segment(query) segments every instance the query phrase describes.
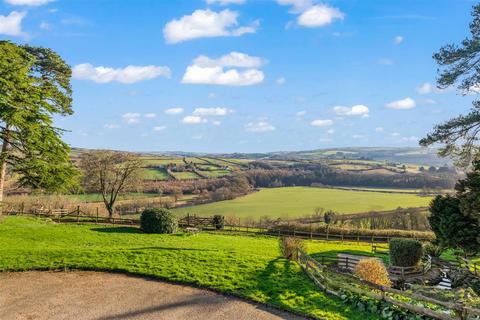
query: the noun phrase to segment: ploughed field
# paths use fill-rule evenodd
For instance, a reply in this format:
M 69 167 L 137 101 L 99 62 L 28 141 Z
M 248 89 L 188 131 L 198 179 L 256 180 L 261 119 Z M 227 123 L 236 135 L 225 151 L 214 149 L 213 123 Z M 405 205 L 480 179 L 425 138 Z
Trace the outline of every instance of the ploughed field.
M 257 192 L 231 200 L 217 202 L 189 207 L 179 208 L 174 211 L 179 215 L 194 214 L 202 216 L 210 216 L 216 214 L 246 218 L 259 218 L 264 216 L 275 217 L 285 217 L 292 218 L 312 215 L 317 207 L 333 210 L 339 214 L 390 210 L 400 207 L 423 207 L 428 205 L 432 198 L 428 196 L 421 196 L 413 193 L 409 194 L 381 192 L 344 190 L 325 188 L 303 187 L 285 187 L 283 188 L 276 188 L 262 189 Z
M 50 221 L 21 217 L 3 217 L 0 221 L 0 271 L 49 270 L 64 270 L 68 269 L 114 271 L 125 272 L 159 279 L 205 287 L 285 309 L 298 312 L 322 319 L 375 319 L 371 315 L 361 311 L 319 291 L 296 263 L 285 259 L 280 256 L 277 239 L 273 237 L 236 235 L 232 234 L 203 232 L 195 236 L 183 234 L 164 235 L 144 234 L 134 227 L 117 227 L 93 225 L 76 225 L 56 224 Z M 313 241 L 307 243 L 308 251 L 312 254 L 325 254 L 334 255 L 340 251 L 364 252 L 368 254 L 372 248 L 367 244 L 344 243 Z

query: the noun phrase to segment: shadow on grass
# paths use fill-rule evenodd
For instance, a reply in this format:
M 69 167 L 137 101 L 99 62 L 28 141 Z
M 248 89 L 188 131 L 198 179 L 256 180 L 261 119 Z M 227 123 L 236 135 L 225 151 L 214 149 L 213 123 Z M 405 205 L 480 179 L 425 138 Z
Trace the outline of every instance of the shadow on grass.
M 118 227 L 111 227 L 95 228 L 90 229 L 93 231 L 105 233 L 143 233 L 139 228 L 133 227 L 120 226 Z
M 320 318 L 365 319 L 372 319 L 370 314 L 361 312 L 345 304 L 339 299 L 333 296 L 327 295 L 314 285 L 313 281 L 307 277 L 297 263 L 281 258 L 277 258 L 269 262 L 266 267 L 255 275 L 257 281 L 257 285 L 244 291 L 247 296 L 255 296 L 259 297 L 267 303 L 281 308 L 315 316 Z

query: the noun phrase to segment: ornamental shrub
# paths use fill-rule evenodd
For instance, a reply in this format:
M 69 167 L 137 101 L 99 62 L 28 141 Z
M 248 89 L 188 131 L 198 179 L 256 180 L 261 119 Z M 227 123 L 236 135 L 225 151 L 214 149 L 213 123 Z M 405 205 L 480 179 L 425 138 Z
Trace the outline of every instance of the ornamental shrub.
M 279 240 L 280 249 L 283 256 L 284 257 L 291 260 L 297 260 L 298 256 L 298 249 L 303 250 L 305 249 L 305 246 L 302 240 L 298 238 L 294 237 L 290 237 L 286 236 L 288 237 L 280 237 Z
M 162 208 L 149 208 L 151 209 L 146 209 L 142 212 L 140 222 L 142 231 L 146 233 L 172 233 L 176 231 L 178 225 L 176 219 L 170 211 L 166 209 Z
M 408 239 L 394 238 L 389 241 L 390 261 L 393 266 L 406 267 L 410 267 L 418 265 L 423 255 L 423 249 L 422 244 L 419 240 Z
M 359 261 L 355 268 L 354 273 L 359 277 L 364 280 L 378 285 L 390 287 L 392 283 L 389 278 L 388 272 L 384 264 L 380 260 L 373 258 L 368 259 L 363 259 Z
M 219 230 L 224 229 L 225 223 L 225 221 L 224 216 L 220 215 L 214 215 L 213 220 L 213 224 L 217 230 Z

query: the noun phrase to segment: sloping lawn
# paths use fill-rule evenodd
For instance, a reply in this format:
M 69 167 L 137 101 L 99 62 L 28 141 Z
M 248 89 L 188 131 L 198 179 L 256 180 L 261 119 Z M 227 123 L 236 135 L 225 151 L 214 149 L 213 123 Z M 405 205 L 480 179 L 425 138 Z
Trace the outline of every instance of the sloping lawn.
M 90 225 L 59 225 L 41 220 L 21 217 L 5 217 L 0 224 L 0 271 L 44 270 L 53 269 L 74 269 L 116 271 L 132 273 L 182 283 L 187 283 L 209 288 L 277 306 L 284 309 L 300 312 L 322 319 L 376 319 L 372 315 L 360 312 L 317 290 L 311 281 L 303 273 L 297 264 L 279 257 L 278 241 L 274 238 L 205 233 L 194 236 L 180 234 L 172 235 L 149 235 L 141 233 L 138 229 L 126 227 L 109 227 Z M 322 252 L 322 242 L 309 243 L 309 249 L 313 252 Z M 352 247 L 352 249 L 368 251 L 368 246 Z M 326 251 L 334 250 L 327 246 Z

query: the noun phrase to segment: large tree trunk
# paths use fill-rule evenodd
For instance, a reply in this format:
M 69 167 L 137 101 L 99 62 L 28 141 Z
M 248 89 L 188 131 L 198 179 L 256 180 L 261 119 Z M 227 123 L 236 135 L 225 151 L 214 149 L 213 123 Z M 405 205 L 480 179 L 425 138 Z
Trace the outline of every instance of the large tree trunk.
M 4 137 L 1 151 L 0 156 L 0 215 L 2 215 L 3 211 L 3 198 L 5 181 L 6 175 L 7 164 L 6 157 L 7 159 L 8 145 L 8 128 L 7 126 L 4 133 Z

